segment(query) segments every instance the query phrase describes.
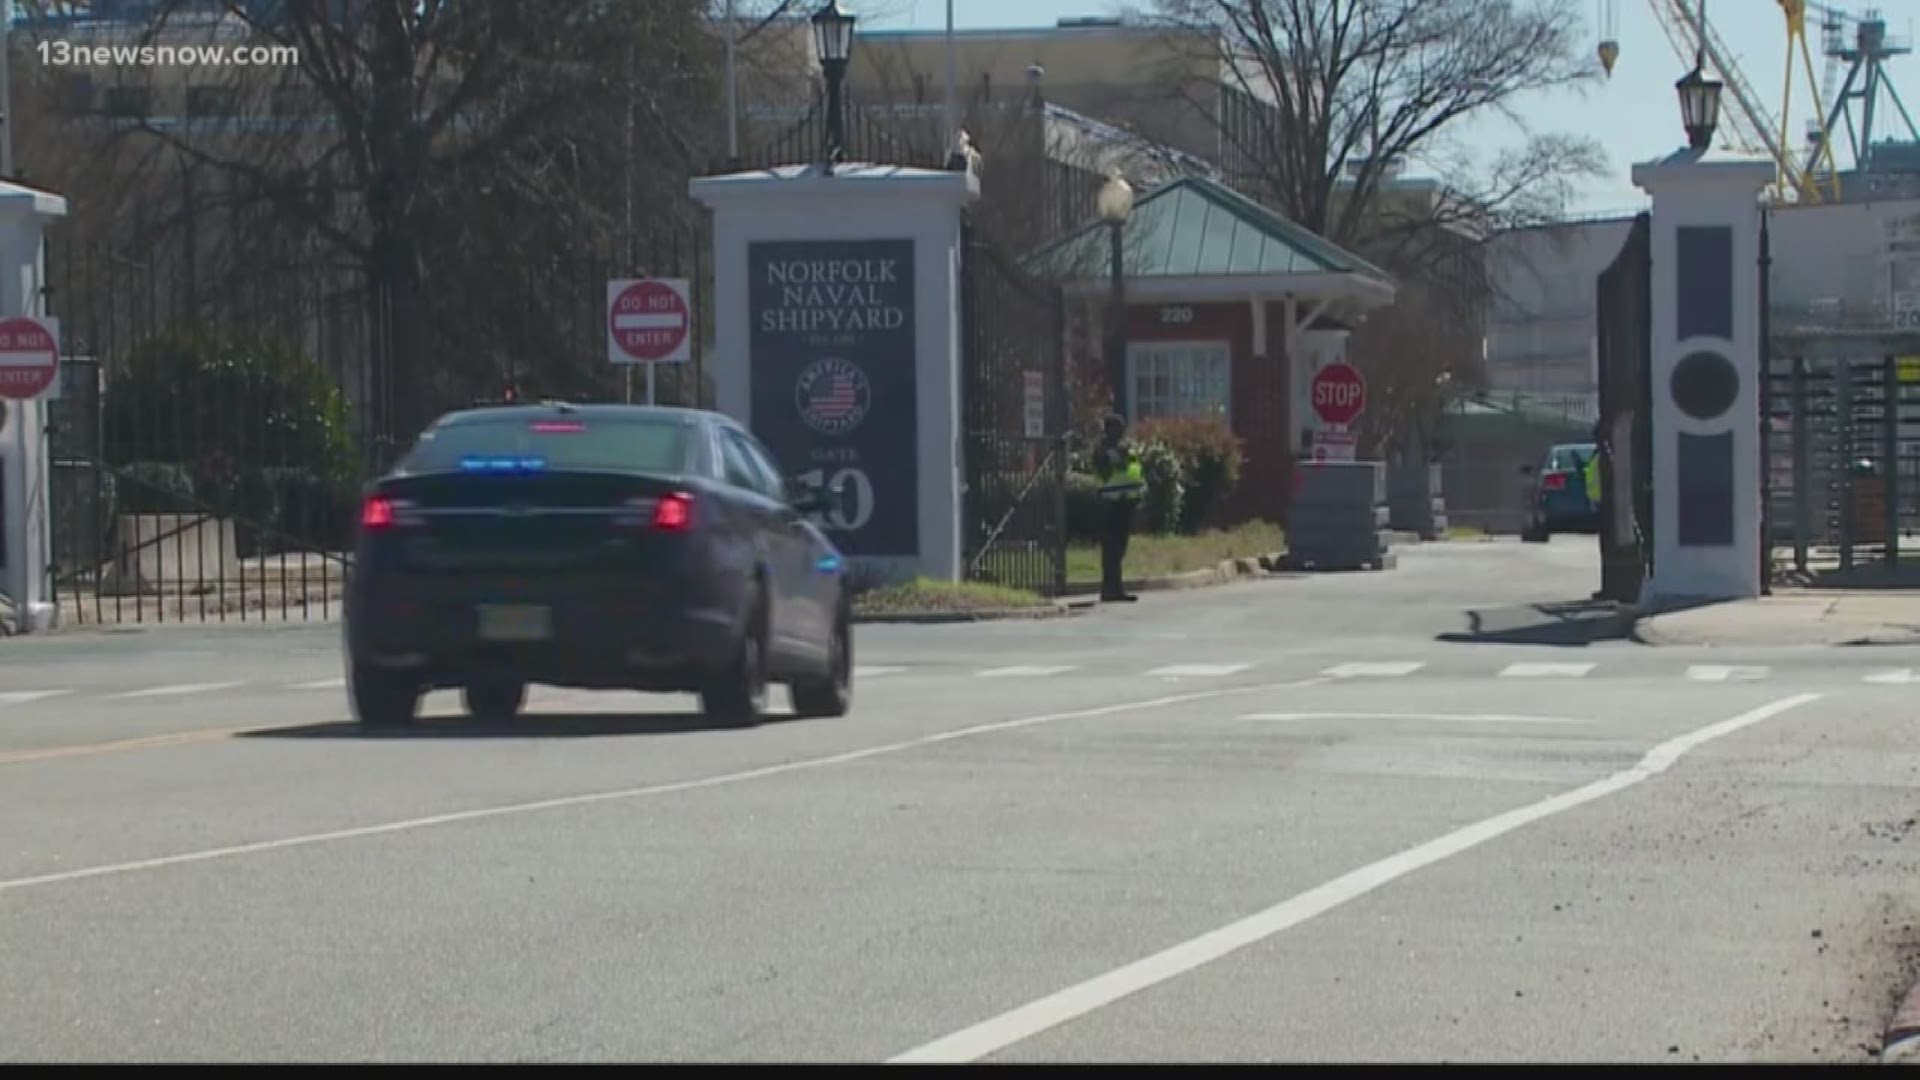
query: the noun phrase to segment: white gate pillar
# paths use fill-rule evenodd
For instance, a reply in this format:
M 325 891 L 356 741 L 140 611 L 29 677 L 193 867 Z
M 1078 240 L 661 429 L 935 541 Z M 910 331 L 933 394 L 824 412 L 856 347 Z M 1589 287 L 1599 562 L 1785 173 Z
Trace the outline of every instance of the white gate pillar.
M 1649 597 L 1731 599 L 1761 595 L 1762 485 L 1760 394 L 1763 355 L 1760 268 L 1761 190 L 1774 179 L 1775 165 L 1765 159 L 1690 150 L 1633 168 L 1633 181 L 1652 195 L 1650 364 L 1654 548 Z

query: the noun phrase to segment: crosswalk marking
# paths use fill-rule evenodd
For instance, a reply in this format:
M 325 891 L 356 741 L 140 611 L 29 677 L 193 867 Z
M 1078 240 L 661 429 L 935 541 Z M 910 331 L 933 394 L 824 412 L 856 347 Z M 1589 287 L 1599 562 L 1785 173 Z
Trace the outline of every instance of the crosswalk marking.
M 1344 663 L 1324 670 L 1321 674 L 1334 678 L 1396 677 L 1412 674 L 1425 666 L 1423 661 L 1387 661 L 1385 662 L 1358 662 Z
M 67 690 L 41 690 L 39 691 L 14 691 L 0 692 L 0 705 L 8 705 L 25 704 L 67 694 L 71 692 Z
M 1294 712 L 1290 713 L 1256 713 L 1238 717 L 1244 721 L 1368 720 L 1453 722 L 1466 723 L 1559 724 L 1576 724 L 1589 722 L 1576 718 L 1498 714 L 1455 714 L 1400 712 Z
M 1044 666 L 1018 665 L 980 671 L 976 674 L 982 678 L 998 678 L 1043 677 L 1056 675 L 1075 670 L 1074 666 Z
M 1744 681 L 1756 681 L 1765 677 L 1770 670 L 1765 666 L 1713 665 L 1692 665 L 1687 670 L 1687 678 L 1692 681 L 1713 682 Z
M 1244 664 L 1183 664 L 1164 666 L 1147 672 L 1148 677 L 1176 678 L 1191 677 L 1226 677 L 1245 670 L 1251 665 Z
M 870 678 L 902 673 L 910 669 L 900 666 L 856 666 L 854 670 L 854 678 Z
M 218 683 L 203 683 L 179 684 L 147 688 L 110 695 L 115 698 L 127 699 L 168 696 L 179 696 L 211 692 L 228 689 L 242 685 L 237 682 L 220 682 Z
M 1597 665 L 1593 663 L 1520 662 L 1509 665 L 1498 674 L 1502 678 L 1581 678 L 1592 672 Z
M 1864 681 L 1871 684 L 1892 685 L 1909 685 L 1920 681 L 1920 675 L 1916 675 L 1913 669 L 1902 668 L 1881 672 L 1866 677 Z
M 286 688 L 290 690 L 309 691 L 343 689 L 347 683 L 344 677 L 334 678 L 293 684 Z

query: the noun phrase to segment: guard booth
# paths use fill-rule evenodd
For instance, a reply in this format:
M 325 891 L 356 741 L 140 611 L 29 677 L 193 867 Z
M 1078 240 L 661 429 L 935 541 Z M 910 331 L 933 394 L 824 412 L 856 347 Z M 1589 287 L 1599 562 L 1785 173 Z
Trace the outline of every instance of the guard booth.
M 57 622 L 57 608 L 52 593 L 45 391 L 58 379 L 58 327 L 42 322 L 49 333 L 34 330 L 18 344 L 0 332 L 0 383 L 15 387 L 4 404 L 4 427 L 0 427 L 0 582 L 11 608 L 11 629 L 18 634 L 50 630 Z M 46 316 L 44 228 L 67 212 L 66 200 L 58 195 L 12 183 L 0 182 L 0 281 L 0 331 L 24 317 Z M 51 368 L 43 386 L 30 390 L 18 377 L 43 363 Z

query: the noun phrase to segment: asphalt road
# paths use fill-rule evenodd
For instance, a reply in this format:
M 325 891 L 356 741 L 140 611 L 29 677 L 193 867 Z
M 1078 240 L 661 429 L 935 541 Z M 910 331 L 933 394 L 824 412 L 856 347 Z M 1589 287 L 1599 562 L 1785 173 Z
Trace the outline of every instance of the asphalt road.
M 336 626 L 185 628 L 0 641 L 0 1060 L 1862 1060 L 1915 972 L 1920 743 L 1912 706 L 1920 649 L 1700 650 L 1578 643 L 1559 621 L 1594 585 L 1592 542 L 1462 544 L 1411 548 L 1394 572 L 1274 580 L 1179 594 L 1054 622 L 860 628 L 856 711 L 840 721 L 778 721 L 749 732 L 705 730 L 689 699 L 538 691 L 528 720 L 476 726 L 443 699 L 416 733 L 366 737 L 345 722 Z

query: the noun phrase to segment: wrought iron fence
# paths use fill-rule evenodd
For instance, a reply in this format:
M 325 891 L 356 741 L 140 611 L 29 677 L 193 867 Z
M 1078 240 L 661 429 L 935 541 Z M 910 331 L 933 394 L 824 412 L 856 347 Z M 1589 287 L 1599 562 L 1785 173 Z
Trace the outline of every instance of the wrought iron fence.
M 49 244 L 49 310 L 62 320 L 65 351 L 61 396 L 51 405 L 50 496 L 55 589 L 66 624 L 328 618 L 336 614 L 350 562 L 350 538 L 362 486 L 410 445 L 415 432 L 386 432 L 370 421 L 379 346 L 372 294 L 360 272 L 316 262 L 250 283 L 214 276 L 178 258 L 179 246 L 149 245 L 135 259 L 123 247 L 86 246 L 56 233 Z M 436 378 L 435 413 L 515 392 L 522 399 L 639 400 L 645 381 L 613 368 L 606 354 L 605 282 L 622 277 L 685 277 L 692 287 L 696 327 L 692 362 L 662 372 L 656 387 L 660 404 L 707 405 L 703 344 L 710 339 L 711 268 L 703 232 L 656 229 L 654 239 L 543 266 L 512 311 L 501 312 L 498 294 L 478 291 L 437 311 L 437 327 L 488 326 L 498 354 L 467 365 L 462 379 Z M 415 374 L 445 376 L 448 354 L 471 347 L 457 329 L 447 329 Z

